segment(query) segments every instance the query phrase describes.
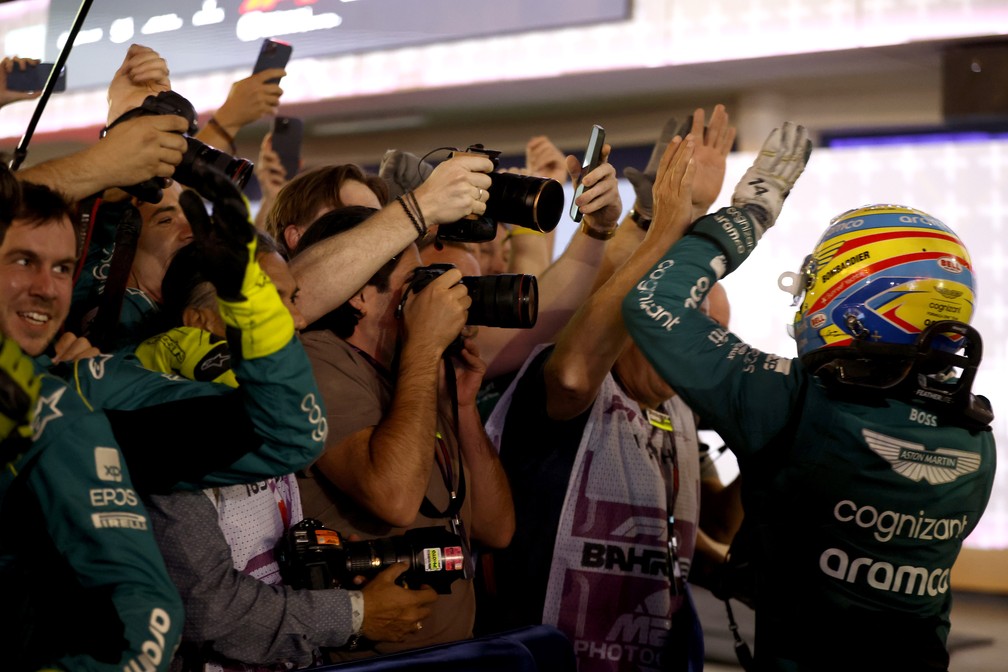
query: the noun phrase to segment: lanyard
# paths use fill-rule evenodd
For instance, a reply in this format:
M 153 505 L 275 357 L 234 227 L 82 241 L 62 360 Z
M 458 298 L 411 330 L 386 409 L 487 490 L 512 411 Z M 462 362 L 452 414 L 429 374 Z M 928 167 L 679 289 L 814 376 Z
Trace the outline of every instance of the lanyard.
M 684 591 L 684 579 L 678 557 L 678 542 L 674 528 L 675 520 L 674 511 L 679 489 L 679 479 L 678 460 L 674 429 L 670 417 L 663 413 L 645 408 L 645 415 L 652 428 L 648 441 L 651 452 L 659 460 L 659 466 L 663 473 L 666 492 L 667 520 L 667 540 L 668 564 L 670 571 L 670 588 L 674 596 L 680 594 Z M 669 450 L 665 450 L 667 436 Z
M 459 471 L 457 488 L 455 484 L 454 471 L 448 447 L 441 433 L 435 432 L 435 442 L 437 451 L 435 455 L 444 484 L 449 495 L 449 502 L 444 511 L 439 511 L 426 496 L 421 504 L 420 513 L 429 518 L 435 519 L 442 518 L 457 518 L 466 494 L 465 475 L 462 465 L 461 448 L 457 446 Z

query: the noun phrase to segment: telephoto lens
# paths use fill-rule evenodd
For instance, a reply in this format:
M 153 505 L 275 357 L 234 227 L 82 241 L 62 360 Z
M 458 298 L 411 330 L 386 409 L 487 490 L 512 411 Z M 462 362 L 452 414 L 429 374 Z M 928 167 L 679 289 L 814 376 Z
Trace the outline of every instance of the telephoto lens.
M 405 562 L 408 566 L 397 581 L 409 589 L 418 589 L 427 584 L 440 594 L 449 594 L 454 580 L 468 578 L 466 548 L 461 538 L 444 527 L 434 526 L 408 530 L 401 535 L 355 542 L 346 542 L 340 533 L 326 527 L 317 519 L 307 518 L 292 526 L 280 540 L 274 550 L 283 580 L 287 585 L 300 589 L 323 589 L 351 585 L 355 576 L 370 578 L 398 562 Z

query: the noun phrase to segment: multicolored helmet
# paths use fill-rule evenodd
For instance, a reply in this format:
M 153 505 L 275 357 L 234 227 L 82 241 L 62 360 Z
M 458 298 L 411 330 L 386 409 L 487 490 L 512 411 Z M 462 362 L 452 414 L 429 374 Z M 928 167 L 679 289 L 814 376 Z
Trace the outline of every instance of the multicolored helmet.
M 886 345 L 914 345 L 923 329 L 938 321 L 970 322 L 974 305 L 974 272 L 968 251 L 955 233 L 941 221 L 921 211 L 904 206 L 876 204 L 851 210 L 835 217 L 798 274 L 784 273 L 778 284 L 794 296 L 799 309 L 794 318 L 793 331 L 799 356 L 806 364 L 844 356 L 855 340 Z M 937 338 L 931 347 L 954 353 L 960 347 L 953 334 Z

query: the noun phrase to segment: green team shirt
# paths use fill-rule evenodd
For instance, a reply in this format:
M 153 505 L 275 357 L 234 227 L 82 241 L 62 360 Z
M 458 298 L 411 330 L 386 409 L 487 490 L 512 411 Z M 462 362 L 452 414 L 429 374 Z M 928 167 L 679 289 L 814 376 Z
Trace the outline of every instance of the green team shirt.
M 144 369 L 132 355 L 104 355 L 57 368 L 62 377 L 46 375 L 34 417 L 34 439 L 29 451 L 6 466 L 0 479 L 0 576 L 4 598 L 0 628 L 0 646 L 5 652 L 4 669 L 35 670 L 45 666 L 74 670 L 167 670 L 181 632 L 183 614 L 180 598 L 170 581 L 141 500 L 145 494 L 252 481 L 301 469 L 311 463 L 325 446 L 325 415 L 307 357 L 295 337 L 271 355 L 239 361 L 234 368 L 241 390 L 214 383 L 201 383 Z M 48 371 L 48 360 L 36 360 L 39 371 Z
M 28 452 L 5 466 L 0 478 L 0 530 L 0 577 L 4 597 L 0 617 L 0 647 L 4 652 L 4 670 L 37 670 L 45 667 L 72 670 L 166 670 L 182 632 L 183 604 L 170 581 L 147 516 L 104 414 L 92 412 L 64 381 L 45 374 L 34 422 L 34 439 Z
M 799 361 L 758 351 L 695 309 L 726 264 L 720 248 L 708 238 L 690 235 L 676 243 L 625 298 L 622 311 L 628 331 L 658 371 L 737 454 L 742 475 L 745 512 L 757 524 L 759 535 L 755 657 L 761 669 L 806 670 L 867 669 L 876 663 L 908 670 L 946 670 L 950 605 L 950 572 L 964 540 L 976 526 L 989 500 L 995 469 L 995 445 L 990 431 L 968 431 L 923 408 L 890 399 L 872 405 L 833 398 Z

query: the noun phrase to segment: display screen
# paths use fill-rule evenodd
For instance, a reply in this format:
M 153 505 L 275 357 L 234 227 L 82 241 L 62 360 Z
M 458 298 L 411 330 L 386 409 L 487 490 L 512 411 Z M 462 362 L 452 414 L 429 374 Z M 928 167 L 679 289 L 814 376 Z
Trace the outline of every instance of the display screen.
M 626 20 L 630 17 L 630 0 L 579 0 L 575 3 L 534 0 L 465 0 L 192 0 L 166 2 L 138 2 L 134 0 L 104 0 L 91 6 L 67 63 L 72 76 L 67 83 L 70 89 L 106 86 L 111 76 L 107 64 L 120 63 L 129 44 L 138 43 L 153 48 L 169 61 L 174 76 L 249 66 L 255 62 L 263 38 L 272 37 L 294 44 L 292 59 L 337 55 L 563 27 Z M 73 0 L 51 0 L 46 41 L 46 60 L 56 60 L 81 5 Z

